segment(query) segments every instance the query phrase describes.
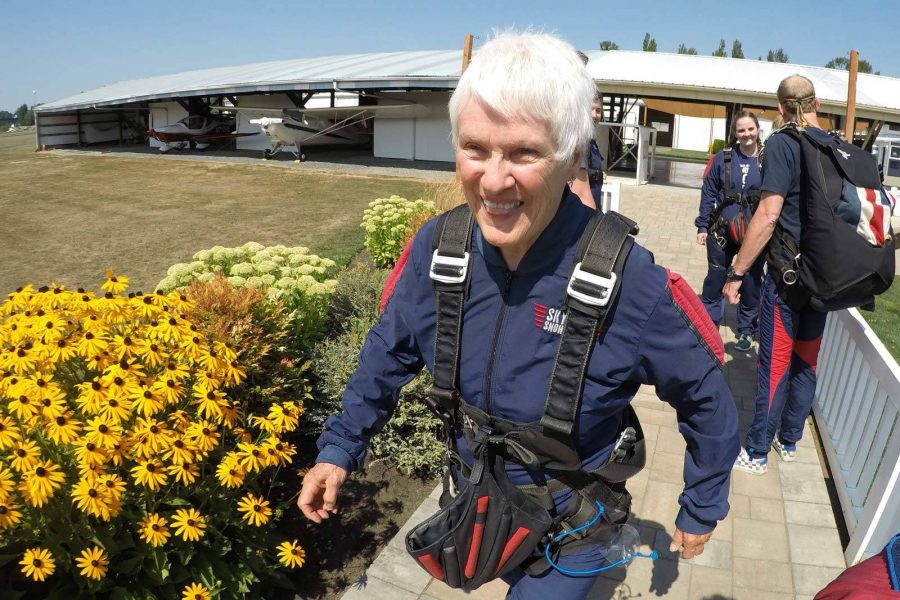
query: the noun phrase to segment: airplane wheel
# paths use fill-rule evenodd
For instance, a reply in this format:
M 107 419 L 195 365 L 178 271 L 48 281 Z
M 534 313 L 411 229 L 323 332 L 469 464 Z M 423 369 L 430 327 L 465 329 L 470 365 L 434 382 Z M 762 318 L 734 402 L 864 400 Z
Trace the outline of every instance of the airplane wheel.
M 307 159 L 307 155 L 305 152 L 301 152 L 299 156 L 299 160 L 304 163 Z
M 272 158 L 272 153 L 269 149 L 265 149 L 263 153 L 263 158 L 264 160 L 268 160 Z

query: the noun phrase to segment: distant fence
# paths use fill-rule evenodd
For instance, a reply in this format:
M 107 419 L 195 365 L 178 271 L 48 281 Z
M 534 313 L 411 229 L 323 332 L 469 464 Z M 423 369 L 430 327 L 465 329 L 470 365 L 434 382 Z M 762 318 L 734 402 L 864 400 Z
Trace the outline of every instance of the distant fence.
M 894 534 L 900 531 L 900 481 L 900 367 L 855 308 L 829 314 L 817 368 L 818 376 L 814 413 L 834 479 L 850 539 L 845 555 L 848 564 L 853 564 L 880 551 Z

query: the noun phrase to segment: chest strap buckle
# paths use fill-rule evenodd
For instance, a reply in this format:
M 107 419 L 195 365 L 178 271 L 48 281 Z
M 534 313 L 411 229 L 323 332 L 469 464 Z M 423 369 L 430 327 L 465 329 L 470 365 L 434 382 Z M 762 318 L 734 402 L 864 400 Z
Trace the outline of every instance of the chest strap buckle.
M 606 306 L 610 299 L 618 277 L 615 272 L 606 277 L 590 273 L 582 269 L 582 262 L 578 262 L 575 267 L 568 283 L 567 291 L 568 295 L 589 306 L 602 307 Z

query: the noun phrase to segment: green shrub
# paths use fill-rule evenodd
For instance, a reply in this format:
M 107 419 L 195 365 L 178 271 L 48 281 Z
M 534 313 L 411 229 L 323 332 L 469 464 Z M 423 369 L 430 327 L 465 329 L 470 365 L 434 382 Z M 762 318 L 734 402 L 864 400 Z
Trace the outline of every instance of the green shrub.
M 372 201 L 364 212 L 361 226 L 365 231 L 365 246 L 371 255 L 376 265 L 383 267 L 392 265 L 397 259 L 403 250 L 407 229 L 413 216 L 422 213 L 437 214 L 434 202 L 421 200 L 411 201 L 393 194 L 390 198 L 383 198 Z
M 710 155 L 714 155 L 726 147 L 726 141 L 722 139 L 714 139 L 709 146 L 709 151 Z
M 306 402 L 306 420 L 313 427 L 321 428 L 326 418 L 341 411 L 341 398 L 347 382 L 359 364 L 359 354 L 369 330 L 379 320 L 378 307 L 380 295 L 386 275 L 385 271 L 365 266 L 357 266 L 340 275 L 332 301 L 329 319 L 330 335 L 314 347 L 312 372 L 315 390 L 311 399 Z M 430 376 L 424 372 L 402 389 L 396 411 L 381 433 L 373 438 L 369 450 L 369 456 L 397 467 L 403 473 L 434 477 L 442 472 L 445 451 L 437 436 L 441 422 L 432 414 L 423 401 L 431 384 Z
M 165 278 L 156 287 L 164 291 L 185 287 L 194 281 L 210 281 L 217 272 L 225 276 L 230 284 L 238 288 L 251 287 L 265 289 L 269 300 L 280 302 L 289 315 L 291 340 L 298 348 L 308 348 L 319 334 L 325 319 L 331 295 L 337 281 L 330 278 L 335 269 L 335 263 L 329 259 L 310 254 L 307 247 L 264 246 L 255 242 L 249 242 L 240 247 L 228 248 L 218 246 L 197 252 L 190 263 L 179 263 L 170 267 Z

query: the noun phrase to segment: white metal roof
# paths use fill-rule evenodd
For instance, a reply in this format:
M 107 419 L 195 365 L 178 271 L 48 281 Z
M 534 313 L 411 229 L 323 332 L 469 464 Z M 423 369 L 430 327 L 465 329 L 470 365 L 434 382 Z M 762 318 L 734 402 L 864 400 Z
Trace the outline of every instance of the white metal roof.
M 192 71 L 121 82 L 84 92 L 35 107 L 38 112 L 54 112 L 178 97 L 300 90 L 331 90 L 335 84 L 341 89 L 361 89 L 370 88 L 393 89 L 428 88 L 453 89 L 460 75 L 461 63 L 461 51 L 419 51 L 348 55 L 286 60 Z
M 720 57 L 627 51 L 586 52 L 589 57 L 588 69 L 604 93 L 619 93 L 629 95 L 692 99 L 719 103 L 732 102 L 775 107 L 777 103 L 775 92 L 781 80 L 792 74 L 801 74 L 813 81 L 824 111 L 842 114 L 846 105 L 849 73 L 845 71 L 812 66 Z M 860 73 L 857 78 L 856 109 L 858 117 L 900 122 L 900 79 Z
M 453 89 L 460 74 L 461 51 L 451 50 L 359 54 L 287 60 L 193 71 L 121 82 L 37 106 L 36 112 L 55 112 L 179 97 L 299 90 L 358 89 Z M 846 102 L 848 75 L 846 71 L 783 63 L 706 56 L 626 51 L 586 52 L 590 58 L 588 69 L 605 93 L 700 100 L 715 103 L 734 102 L 775 107 L 775 89 L 784 77 L 799 72 L 813 81 L 825 111 L 841 113 Z M 859 73 L 857 84 L 857 116 L 900 123 L 900 79 Z

